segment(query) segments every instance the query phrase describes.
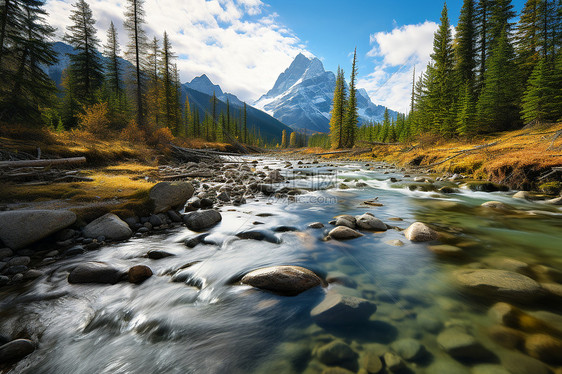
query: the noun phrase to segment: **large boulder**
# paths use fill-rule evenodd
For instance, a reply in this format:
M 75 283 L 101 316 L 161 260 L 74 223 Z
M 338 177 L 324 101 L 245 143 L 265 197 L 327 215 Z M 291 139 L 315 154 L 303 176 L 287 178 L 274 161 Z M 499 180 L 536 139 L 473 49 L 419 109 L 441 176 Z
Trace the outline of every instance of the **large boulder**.
M 334 291 L 329 291 L 323 301 L 314 308 L 311 312 L 311 316 L 319 325 L 347 325 L 365 322 L 377 310 L 376 305 L 369 301 L 364 299 L 352 296 L 346 296 Z
M 421 222 L 415 222 L 407 228 L 404 232 L 404 234 L 408 240 L 416 242 L 423 242 L 437 240 L 439 235 L 435 231 L 425 224 Z
M 32 341 L 25 339 L 16 339 L 0 346 L 0 364 L 12 363 L 20 360 L 31 353 L 35 350 L 35 345 Z
M 65 210 L 17 210 L 13 211 L 0 212 L 0 239 L 6 246 L 12 249 L 19 249 L 24 247 L 50 235 L 75 223 L 77 218 L 75 213 Z
M 122 220 L 116 215 L 111 213 L 107 213 L 86 225 L 83 230 L 83 236 L 91 238 L 96 238 L 101 236 L 111 240 L 126 240 L 132 236 L 132 231 L 127 223 Z
M 483 269 L 466 269 L 454 272 L 454 277 L 457 282 L 463 291 L 478 296 L 490 298 L 496 300 L 500 299 L 509 300 L 525 303 L 536 299 L 544 295 L 544 291 L 541 287 L 539 283 L 528 277 L 521 274 L 503 270 Z
M 83 263 L 74 268 L 70 273 L 68 277 L 68 282 L 76 284 L 83 283 L 115 284 L 123 280 L 127 273 L 119 269 L 113 267 L 105 263 L 99 262 L 86 262 L 88 263 Z
M 387 231 L 387 225 L 379 219 L 368 213 L 364 214 L 356 217 L 356 223 L 357 227 L 365 230 L 378 231 Z
M 191 198 L 194 192 L 194 188 L 190 182 L 160 182 L 151 188 L 149 195 L 150 199 L 154 202 L 154 213 L 160 213 L 165 212 L 173 208 L 182 206 L 187 200 Z
M 241 283 L 287 296 L 293 296 L 301 293 L 309 289 L 323 284 L 323 280 L 313 272 L 305 268 L 297 266 L 290 266 L 285 265 L 281 266 L 275 266 L 258 269 L 247 274 L 241 279 Z
M 214 226 L 219 223 L 222 219 L 221 215 L 218 211 L 211 209 L 208 210 L 191 212 L 183 216 L 183 220 L 187 227 L 189 229 L 193 231 L 200 231 L 208 229 Z

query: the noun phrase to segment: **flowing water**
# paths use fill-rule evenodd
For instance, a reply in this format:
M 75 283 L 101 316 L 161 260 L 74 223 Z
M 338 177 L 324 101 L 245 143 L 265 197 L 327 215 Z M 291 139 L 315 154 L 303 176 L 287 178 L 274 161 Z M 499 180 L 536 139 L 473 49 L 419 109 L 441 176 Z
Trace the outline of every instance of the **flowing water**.
M 376 164 L 338 163 L 337 168 L 323 164 L 294 165 L 293 169 L 285 168 L 285 161 L 265 158 L 258 167 L 280 168 L 292 186 L 310 189 L 308 193 L 292 199 L 259 198 L 239 207 L 226 206 L 221 209 L 223 221 L 211 230 L 208 239 L 217 245 L 201 244 L 192 249 L 185 248 L 182 240 L 194 234 L 184 227 L 106 247 L 43 268 L 46 275 L 23 289 L 4 291 L 0 312 L 3 330 L 18 333 L 24 332 L 38 343 L 38 349 L 12 369 L 14 373 L 53 374 L 110 373 L 320 373 L 326 368 L 314 356 L 315 348 L 339 338 L 360 353 L 405 338 L 414 338 L 424 345 L 428 353 L 422 361 L 407 364 L 406 372 L 425 373 L 470 372 L 478 362 L 457 362 L 441 349 L 435 339 L 443 327 L 464 325 L 485 346 L 497 355 L 491 364 L 508 366 L 502 354 L 508 351 L 489 339 L 486 330 L 492 323 L 486 313 L 492 303 L 462 295 L 451 281 L 451 272 L 460 267 L 486 267 L 485 263 L 501 256 L 562 270 L 562 212 L 538 202 L 515 200 L 506 193 L 473 192 L 463 189 L 451 195 L 410 190 L 403 182 L 390 183 L 389 178 L 409 180 L 402 172 Z M 343 293 L 368 299 L 377 305 L 377 311 L 367 323 L 337 328 L 320 328 L 310 318 L 310 310 L 323 300 L 326 289 L 318 287 L 294 297 L 285 297 L 233 283 L 250 270 L 273 265 L 300 265 L 323 275 L 336 272 L 348 277 L 348 287 L 329 285 Z M 399 230 L 373 233 L 348 241 L 322 240 L 334 216 L 342 214 L 356 215 L 370 212 L 388 224 L 405 228 L 417 220 L 430 224 L 442 233 L 441 242 L 461 247 L 465 256 L 457 260 L 441 259 L 428 249 L 428 243 L 410 243 Z M 155 275 L 140 285 L 121 283 L 114 285 L 72 285 L 67 282 L 68 269 L 84 261 L 101 261 L 126 268 L 138 263 L 150 266 Z M 233 240 L 233 234 L 248 228 L 270 229 L 281 225 L 297 227 L 299 232 L 275 233 L 281 243 L 251 240 Z M 516 213 L 496 212 L 481 208 L 480 204 L 490 200 L 505 202 L 517 209 Z M 527 311 L 542 310 L 562 316 L 561 306 L 522 305 Z M 162 249 L 177 255 L 158 260 L 142 257 L 153 249 Z M 201 261 L 180 272 L 189 282 L 173 282 L 172 277 L 184 264 Z M 356 180 L 366 183 L 367 187 L 344 189 L 332 188 L 346 180 L 353 187 Z M 327 229 L 307 229 L 308 223 L 322 221 Z M 375 199 L 384 205 L 375 207 L 362 202 Z M 403 246 L 388 245 L 389 240 L 402 240 Z

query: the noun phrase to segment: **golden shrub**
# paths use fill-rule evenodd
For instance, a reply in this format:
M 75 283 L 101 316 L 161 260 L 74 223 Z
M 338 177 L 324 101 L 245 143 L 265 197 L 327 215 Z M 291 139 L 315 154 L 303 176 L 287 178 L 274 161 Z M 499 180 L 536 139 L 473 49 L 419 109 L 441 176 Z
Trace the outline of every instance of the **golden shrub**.
M 103 102 L 101 103 L 97 103 L 90 106 L 86 107 L 84 113 L 78 115 L 78 120 L 81 128 L 86 131 L 92 134 L 100 136 L 104 136 L 108 134 L 109 130 L 109 126 L 111 121 L 109 117 L 109 108 L 107 103 Z

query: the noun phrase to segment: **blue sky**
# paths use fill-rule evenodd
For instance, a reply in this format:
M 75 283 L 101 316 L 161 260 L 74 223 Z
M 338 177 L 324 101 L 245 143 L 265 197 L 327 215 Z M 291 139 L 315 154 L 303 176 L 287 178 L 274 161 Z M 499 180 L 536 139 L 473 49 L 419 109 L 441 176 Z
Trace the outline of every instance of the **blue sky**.
M 353 48 L 357 46 L 358 60 L 358 86 L 366 89 L 375 103 L 384 105 L 396 110 L 407 111 L 413 67 L 418 74 L 426 67 L 431 52 L 433 35 L 437 27 L 443 3 L 439 1 L 387 0 L 145 0 L 147 36 L 160 38 L 165 30 L 168 34 L 175 52 L 180 57 L 177 61 L 182 81 L 189 81 L 200 74 L 206 74 L 226 91 L 234 93 L 241 99 L 252 103 L 271 88 L 279 74 L 289 66 L 293 58 L 300 52 L 321 58 L 327 70 L 335 71 L 339 64 L 349 73 Z M 111 20 L 116 24 L 122 46 L 126 44 L 126 34 L 122 26 L 125 1 L 101 0 L 87 0 L 91 7 L 99 30 L 98 35 L 103 42 Z M 46 0 L 50 23 L 58 28 L 57 37 L 62 39 L 74 0 Z M 463 0 L 448 1 L 449 14 L 452 25 L 456 25 Z M 525 0 L 513 0 L 515 10 L 519 12 Z

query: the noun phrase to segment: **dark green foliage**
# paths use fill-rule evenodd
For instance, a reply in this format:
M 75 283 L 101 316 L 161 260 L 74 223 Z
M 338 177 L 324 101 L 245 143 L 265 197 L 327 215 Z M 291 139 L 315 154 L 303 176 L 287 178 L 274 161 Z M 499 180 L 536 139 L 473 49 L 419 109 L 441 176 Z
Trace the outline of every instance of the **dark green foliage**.
M 91 10 L 88 4 L 83 0 L 79 0 L 73 6 L 74 8 L 69 19 L 74 23 L 67 27 L 67 32 L 64 37 L 65 41 L 73 47 L 77 53 L 68 55 L 70 59 L 69 74 L 71 78 L 69 83 L 73 85 L 73 90 L 75 97 L 79 98 L 79 102 L 84 105 L 94 104 L 96 91 L 100 88 L 103 82 L 103 67 L 98 54 L 98 50 L 100 46 L 100 41 L 96 35 L 95 21 Z
M 350 78 L 349 93 L 343 121 L 342 130 L 344 134 L 344 140 L 342 145 L 346 148 L 353 148 L 355 141 L 356 131 L 358 123 L 358 114 L 356 92 L 356 77 L 357 73 L 356 62 L 356 50 L 355 48 L 353 60 L 351 76 Z
M 522 114 L 525 123 L 534 122 L 554 122 L 562 117 L 562 67 L 560 62 L 556 65 L 552 64 L 545 57 L 536 64 L 528 82 L 528 87 L 523 97 Z
M 40 109 L 45 106 L 51 105 L 56 87 L 41 67 L 54 64 L 57 60 L 51 44 L 54 29 L 46 23 L 45 18 L 47 14 L 44 10 L 42 1 L 30 0 L 20 1 L 8 0 L 0 8 L 0 121 L 10 122 L 14 121 L 35 124 L 41 123 Z
M 338 67 L 335 90 L 334 89 L 333 103 L 331 112 L 330 127 L 330 133 L 332 148 L 343 148 L 345 141 L 345 131 L 343 127 L 345 114 L 346 102 L 345 79 L 343 70 Z

